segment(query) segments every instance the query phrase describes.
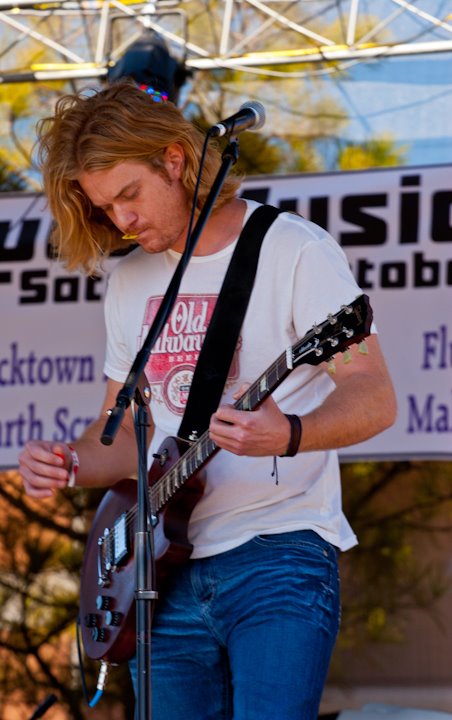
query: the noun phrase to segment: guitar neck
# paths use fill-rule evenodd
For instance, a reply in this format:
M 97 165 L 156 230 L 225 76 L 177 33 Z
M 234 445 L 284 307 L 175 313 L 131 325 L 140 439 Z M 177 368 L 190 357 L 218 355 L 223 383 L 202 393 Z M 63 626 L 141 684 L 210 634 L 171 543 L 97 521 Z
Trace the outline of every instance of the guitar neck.
M 211 440 L 207 429 L 197 441 L 190 445 L 180 458 L 150 489 L 150 494 L 152 506 L 157 513 L 196 471 L 197 472 L 220 448 Z M 245 392 L 234 404 L 235 409 L 253 411 L 267 398 L 292 371 L 291 362 L 288 365 L 289 351 L 281 354 L 277 359 Z
M 247 390 L 234 404 L 234 408 L 240 410 L 255 410 L 266 398 L 270 396 L 273 392 L 290 373 L 293 368 L 292 364 L 289 359 L 291 358 L 291 348 L 286 352 L 281 354 L 277 359 Z

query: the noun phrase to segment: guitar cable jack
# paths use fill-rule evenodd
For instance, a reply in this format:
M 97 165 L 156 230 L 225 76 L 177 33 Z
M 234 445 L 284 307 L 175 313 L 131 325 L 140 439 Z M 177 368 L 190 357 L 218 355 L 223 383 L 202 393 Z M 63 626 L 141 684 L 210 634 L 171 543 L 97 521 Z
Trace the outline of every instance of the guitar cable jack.
M 95 694 L 92 699 L 89 703 L 89 707 L 94 707 L 102 696 L 105 687 L 109 666 L 105 661 L 101 661 L 97 684 L 97 689 Z

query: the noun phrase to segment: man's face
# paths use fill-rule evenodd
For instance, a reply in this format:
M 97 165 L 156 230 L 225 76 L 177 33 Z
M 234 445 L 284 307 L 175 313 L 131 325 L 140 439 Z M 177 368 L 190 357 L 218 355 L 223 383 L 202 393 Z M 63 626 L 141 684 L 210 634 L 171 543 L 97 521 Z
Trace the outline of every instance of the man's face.
M 137 243 L 148 253 L 160 252 L 170 248 L 182 252 L 185 246 L 189 215 L 190 210 L 185 190 L 180 179 L 184 161 L 183 150 L 177 145 L 171 145 L 166 150 L 163 157 L 167 177 L 155 171 L 145 164 L 137 161 L 124 161 L 108 169 L 81 173 L 78 178 L 80 186 L 93 205 L 102 210 L 115 226 L 124 233 L 134 236 L 132 241 Z

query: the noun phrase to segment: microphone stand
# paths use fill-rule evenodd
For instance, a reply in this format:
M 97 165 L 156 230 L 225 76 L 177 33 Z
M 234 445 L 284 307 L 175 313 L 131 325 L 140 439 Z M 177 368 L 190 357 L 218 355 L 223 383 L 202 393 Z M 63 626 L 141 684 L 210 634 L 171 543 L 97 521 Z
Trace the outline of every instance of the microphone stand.
M 135 590 L 137 630 L 136 635 L 137 676 L 137 720 L 148 720 L 152 717 L 151 660 L 151 630 L 153 606 L 158 597 L 155 581 L 155 562 L 153 529 L 158 521 L 150 504 L 151 500 L 148 492 L 147 449 L 148 406 L 150 401 L 150 392 L 144 372 L 150 354 L 175 303 L 183 275 L 230 168 L 238 159 L 238 138 L 230 139 L 222 154 L 222 162 L 191 235 L 187 240 L 186 246 L 147 335 L 142 347 L 138 352 L 123 386 L 117 395 L 115 407 L 108 412 L 108 417 L 101 438 L 103 445 L 111 445 L 122 422 L 126 410 L 134 400 L 136 407 L 134 420 L 138 451 L 137 530 L 135 537 Z

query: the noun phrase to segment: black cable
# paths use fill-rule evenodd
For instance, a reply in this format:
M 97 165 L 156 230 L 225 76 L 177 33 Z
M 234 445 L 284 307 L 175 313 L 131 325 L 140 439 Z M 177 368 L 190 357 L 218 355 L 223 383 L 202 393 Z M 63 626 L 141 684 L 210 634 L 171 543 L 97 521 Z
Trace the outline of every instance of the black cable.
M 32 716 L 31 715 L 30 720 L 36 720 L 44 715 L 50 707 L 54 705 L 57 700 L 57 696 L 53 694 L 50 694 L 36 709 Z

